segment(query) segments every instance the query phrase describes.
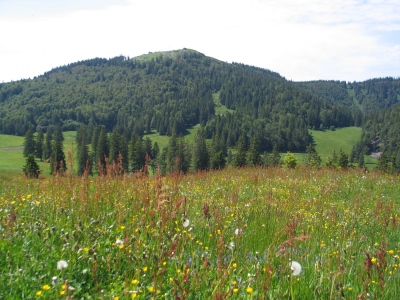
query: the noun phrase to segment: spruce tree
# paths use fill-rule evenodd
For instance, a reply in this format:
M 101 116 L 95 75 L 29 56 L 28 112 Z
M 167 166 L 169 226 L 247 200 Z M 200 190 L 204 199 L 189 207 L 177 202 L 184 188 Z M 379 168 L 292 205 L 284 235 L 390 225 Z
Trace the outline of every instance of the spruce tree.
M 270 165 L 276 167 L 281 165 L 281 156 L 279 152 L 279 149 L 276 143 L 273 147 L 273 151 L 270 155 L 268 160 Z
M 259 152 L 260 145 L 260 141 L 258 137 L 254 136 L 251 141 L 250 143 L 249 156 L 249 161 L 252 166 L 258 166 L 262 164 L 262 160 L 261 156 Z
M 48 160 L 50 158 L 52 150 L 53 128 L 52 130 L 52 127 L 48 127 L 47 130 L 44 144 L 43 151 L 43 158 L 44 160 Z
M 105 174 L 106 172 L 106 166 L 109 155 L 109 143 L 107 133 L 105 127 L 101 127 L 100 133 L 98 139 L 96 147 L 96 156 L 95 154 L 96 161 L 92 162 L 97 164 L 97 166 L 99 174 Z
M 207 170 L 209 167 L 209 153 L 207 147 L 204 130 L 199 129 L 196 134 L 193 147 L 193 170 L 196 171 L 203 170 Z
M 157 158 L 160 151 L 159 146 L 157 142 L 154 142 L 153 147 L 152 145 L 151 156 L 153 159 Z
M 174 171 L 178 171 L 180 173 L 186 174 L 189 170 L 190 169 L 191 155 L 191 148 L 189 144 L 185 140 L 181 135 L 178 140 L 176 160 L 176 163 Z
M 246 156 L 247 154 L 246 149 L 246 145 L 244 135 L 240 136 L 240 137 L 236 147 L 236 151 L 233 162 L 234 166 L 238 167 L 242 167 L 246 165 Z
M 168 151 L 166 157 L 166 171 L 167 173 L 171 173 L 174 172 L 175 168 L 177 155 L 178 147 L 178 142 L 177 138 L 175 134 L 174 134 L 169 138 L 168 143 Z
M 41 160 L 42 162 L 43 158 L 44 140 L 44 134 L 41 128 L 39 126 L 36 140 L 35 151 L 35 156 Z
M 389 168 L 389 158 L 387 156 L 385 151 L 383 151 L 380 155 L 378 159 L 376 169 L 382 171 L 387 172 Z
M 25 166 L 23 166 L 23 171 L 26 177 L 31 178 L 38 178 L 41 171 L 38 165 L 35 160 L 35 158 L 33 154 L 28 154 Z
M 97 168 L 98 163 L 97 154 L 97 145 L 100 133 L 101 128 L 98 126 L 93 128 L 92 136 L 91 140 L 91 144 L 90 159 L 94 167 Z
M 210 149 L 210 168 L 214 170 L 219 170 L 225 168 L 226 163 L 226 159 L 223 150 L 221 143 L 221 141 L 217 138 L 219 137 L 213 137 Z
M 343 169 L 347 169 L 349 165 L 349 157 L 341 148 L 339 152 L 338 163 L 339 167 L 341 167 Z
M 77 133 L 77 136 L 79 136 L 79 140 L 77 140 L 77 156 L 78 170 L 77 174 L 81 176 L 87 171 L 89 175 L 90 173 L 91 175 L 92 164 L 90 160 L 89 151 L 87 143 L 86 130 L 84 126 L 82 125 L 79 129 Z
M 308 166 L 318 168 L 321 166 L 322 161 L 320 157 L 312 144 L 309 144 L 306 148 L 307 155 L 304 158 L 304 162 L 306 166 Z
M 293 154 L 288 151 L 285 156 L 284 159 L 284 163 L 283 161 L 284 167 L 289 168 L 294 168 L 298 165 L 297 160 L 294 156 Z
M 128 142 L 125 134 L 121 134 L 120 137 L 120 146 L 119 144 L 120 153 L 122 161 L 122 168 L 125 173 L 127 173 L 129 170 L 129 151 Z
M 31 128 L 25 133 L 24 148 L 23 153 L 24 157 L 28 157 L 29 153 L 30 154 L 34 155 L 35 153 L 36 143 L 34 137 L 34 133 L 32 128 Z
M 360 152 L 357 160 L 357 163 L 360 168 L 365 166 L 365 164 L 364 153 L 362 152 Z
M 145 154 L 143 146 L 143 141 L 141 137 L 137 134 L 133 132 L 132 137 L 130 143 L 129 155 L 130 161 L 130 172 L 134 173 L 143 169 L 145 164 Z
M 58 130 L 57 129 L 54 133 L 52 143 L 50 161 L 50 168 L 51 174 L 55 175 L 57 173 L 62 173 L 66 170 L 66 166 L 65 155 L 63 149 L 63 140 L 62 133 Z
M 118 160 L 121 149 L 120 146 L 121 141 L 121 137 L 120 135 L 115 128 L 111 134 L 110 139 L 109 159 L 109 162 L 112 163 L 118 163 Z

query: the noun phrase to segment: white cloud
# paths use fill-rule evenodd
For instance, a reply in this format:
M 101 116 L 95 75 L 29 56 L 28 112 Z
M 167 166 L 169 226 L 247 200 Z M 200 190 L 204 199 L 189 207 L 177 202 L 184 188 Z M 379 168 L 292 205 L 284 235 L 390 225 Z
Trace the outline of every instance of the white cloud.
M 95 57 L 111 57 L 123 54 L 131 57 L 149 52 L 178 49 L 187 47 L 224 61 L 235 61 L 271 69 L 292 80 L 335 79 L 354 81 L 383 76 L 400 76 L 399 33 L 391 34 L 400 28 L 400 9 L 397 1 L 321 0 L 262 0 L 204 1 L 176 0 L 165 1 L 157 0 L 121 0 L 117 2 L 102 0 L 100 5 L 90 10 L 87 6 L 79 6 L 75 0 L 63 11 L 54 11 L 33 17 L 11 13 L 9 17 L 3 15 L 0 20 L 0 27 L 9 29 L 2 33 L 0 45 L 0 82 L 36 76 L 57 66 Z M 47 0 L 35 0 L 43 5 Z

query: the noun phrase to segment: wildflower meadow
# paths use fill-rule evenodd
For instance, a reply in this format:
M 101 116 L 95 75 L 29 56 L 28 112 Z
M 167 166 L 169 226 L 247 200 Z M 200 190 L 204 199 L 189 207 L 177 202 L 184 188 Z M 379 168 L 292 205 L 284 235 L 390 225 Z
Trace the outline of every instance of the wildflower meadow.
M 294 169 L 274 168 L 246 168 L 182 175 L 176 173 L 166 176 L 138 174 L 116 176 L 80 177 L 69 175 L 35 179 L 17 178 L 0 180 L 0 299 L 395 299 L 400 297 L 400 188 L 399 177 L 358 170 L 345 171 L 325 169 L 319 170 L 302 167 Z

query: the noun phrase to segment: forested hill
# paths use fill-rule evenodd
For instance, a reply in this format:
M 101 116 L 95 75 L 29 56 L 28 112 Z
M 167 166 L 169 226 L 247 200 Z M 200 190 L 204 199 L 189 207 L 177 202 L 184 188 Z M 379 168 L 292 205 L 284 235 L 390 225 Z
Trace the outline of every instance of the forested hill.
M 107 59 L 96 58 L 53 69 L 41 76 L 32 79 L 0 84 L 0 133 L 22 135 L 32 126 L 45 128 L 50 125 L 60 125 L 66 130 L 75 130 L 81 123 L 90 127 L 102 125 L 109 131 L 115 129 L 129 136 L 133 133 L 141 134 L 155 130 L 162 135 L 167 135 L 184 133 L 187 128 L 199 123 L 203 125 L 209 138 L 216 137 L 228 147 L 235 145 L 241 136 L 247 139 L 258 137 L 265 150 L 270 150 L 275 143 L 283 151 L 304 150 L 311 139 L 307 128 L 324 128 L 357 125 L 361 123 L 361 110 L 356 110 L 345 101 L 338 102 L 326 96 L 323 92 L 288 81 L 276 73 L 263 69 L 236 63 L 226 63 L 206 56 L 193 50 L 185 49 L 173 51 L 154 53 L 134 58 L 118 57 Z M 223 112 L 215 113 L 216 105 L 223 108 Z
M 318 81 L 302 82 L 296 83 L 301 87 L 306 89 L 328 101 L 330 104 L 339 104 L 361 110 L 366 115 L 377 112 L 384 109 L 390 108 L 398 104 L 400 99 L 400 79 L 396 79 L 389 77 L 385 78 L 372 79 L 362 82 L 351 82 L 353 83 L 342 81 Z

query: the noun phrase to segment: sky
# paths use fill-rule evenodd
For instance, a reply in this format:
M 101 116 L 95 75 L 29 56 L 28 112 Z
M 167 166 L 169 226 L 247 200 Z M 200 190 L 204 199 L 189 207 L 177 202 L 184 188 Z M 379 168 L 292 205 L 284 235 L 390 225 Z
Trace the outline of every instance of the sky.
M 380 77 L 400 77 L 400 0 L 167 0 L 0 0 L 0 83 L 36 77 L 56 67 L 79 61 L 97 57 L 110 58 L 121 55 L 133 57 L 152 52 L 189 48 L 225 62 L 237 62 L 272 70 L 293 81 L 328 80 L 360 81 Z

